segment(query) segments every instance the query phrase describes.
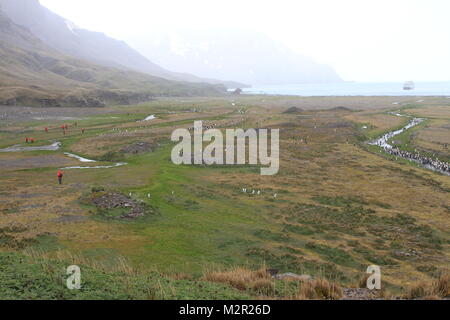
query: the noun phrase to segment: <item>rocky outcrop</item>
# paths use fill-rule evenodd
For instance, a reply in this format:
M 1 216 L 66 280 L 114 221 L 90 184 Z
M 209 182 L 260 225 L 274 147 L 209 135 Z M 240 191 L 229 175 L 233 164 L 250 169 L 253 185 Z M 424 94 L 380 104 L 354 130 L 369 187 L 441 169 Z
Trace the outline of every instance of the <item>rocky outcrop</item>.
M 105 102 L 100 99 L 96 97 L 83 97 L 69 96 L 65 98 L 64 97 L 63 102 L 64 106 L 77 107 L 103 107 L 105 106 Z
M 98 197 L 94 198 L 92 202 L 100 209 L 109 210 L 119 208 L 126 209 L 129 211 L 119 217 L 122 219 L 133 219 L 138 218 L 144 216 L 147 210 L 146 205 L 143 203 L 135 200 L 130 197 L 120 193 L 115 192 L 111 192 L 102 195 Z

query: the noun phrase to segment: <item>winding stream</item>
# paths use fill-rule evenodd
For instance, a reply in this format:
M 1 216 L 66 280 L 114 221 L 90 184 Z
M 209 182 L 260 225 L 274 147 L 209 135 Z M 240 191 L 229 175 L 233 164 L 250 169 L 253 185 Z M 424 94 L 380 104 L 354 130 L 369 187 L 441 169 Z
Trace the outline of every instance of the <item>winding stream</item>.
M 123 166 L 127 165 L 129 163 L 122 162 L 118 162 L 120 163 L 115 163 L 114 165 L 102 166 L 80 166 L 66 167 L 60 169 L 64 170 L 83 169 L 108 169 Z
M 19 152 L 40 151 L 55 151 L 59 150 L 61 146 L 61 142 L 55 142 L 50 145 L 44 146 L 36 146 L 26 147 L 19 145 L 15 145 L 7 148 L 1 149 L 0 150 L 1 153 L 14 152 Z
M 374 141 L 369 143 L 369 145 L 373 145 L 381 147 L 385 152 L 397 157 L 402 158 L 409 161 L 417 163 L 423 167 L 440 173 L 445 174 L 450 176 L 450 167 L 449 163 L 427 157 L 423 156 L 417 152 L 413 153 L 405 151 L 403 151 L 396 147 L 392 146 L 389 142 L 394 137 L 399 135 L 412 128 L 417 126 L 427 119 L 421 118 L 417 118 L 406 115 L 403 115 L 399 113 L 390 113 L 399 117 L 407 117 L 412 119 L 406 126 L 401 129 L 387 133 L 378 139 Z
M 62 168 L 60 168 L 65 170 L 80 169 L 106 169 L 118 167 L 123 166 L 128 164 L 124 162 L 120 162 L 112 165 L 96 166 L 75 166 Z M 68 153 L 66 151 L 65 155 L 69 157 L 74 158 L 84 163 L 93 163 L 97 162 L 97 161 L 85 158 L 82 157 L 74 154 Z
M 156 119 L 156 116 L 155 115 L 151 115 L 147 117 L 143 120 L 136 121 L 139 122 L 144 122 L 154 120 Z
M 78 160 L 81 162 L 87 163 L 92 162 L 97 162 L 94 160 L 87 159 L 77 155 L 69 153 L 65 152 L 67 153 L 64 153 L 66 156 L 77 159 Z
M 59 142 L 55 142 L 50 145 L 44 146 L 38 146 L 26 147 L 19 145 L 15 145 L 4 149 L 0 149 L 0 153 L 19 152 L 44 151 L 58 151 L 61 147 L 62 144 Z M 76 166 L 60 168 L 64 170 L 81 169 L 106 169 L 118 167 L 123 166 L 129 164 L 124 162 L 120 162 L 112 165 L 90 166 Z M 68 157 L 76 159 L 83 163 L 94 163 L 98 161 L 85 158 L 71 153 L 66 152 L 63 154 Z
M 417 118 L 406 115 L 403 115 L 397 112 L 392 114 L 399 117 L 406 117 L 411 118 L 411 121 L 404 127 L 398 130 L 387 133 L 376 140 L 369 143 L 369 145 L 374 145 L 382 148 L 385 152 L 412 162 L 416 162 L 423 167 L 431 170 L 445 174 L 450 176 L 450 167 L 449 163 L 423 156 L 418 153 L 414 153 L 403 151 L 396 147 L 392 146 L 389 142 L 391 139 L 420 124 L 427 119 L 421 118 Z M 61 142 L 53 142 L 52 144 L 45 146 L 29 146 L 25 147 L 20 145 L 15 145 L 4 149 L 0 149 L 0 153 L 13 152 L 47 151 L 58 151 L 61 147 Z M 76 166 L 61 168 L 65 170 L 78 169 L 108 169 L 128 165 L 124 161 L 110 165 L 90 166 Z M 83 163 L 94 163 L 98 161 L 89 159 L 67 152 L 64 155 L 78 160 Z M 155 119 L 154 115 L 147 117 L 144 121 L 147 121 Z

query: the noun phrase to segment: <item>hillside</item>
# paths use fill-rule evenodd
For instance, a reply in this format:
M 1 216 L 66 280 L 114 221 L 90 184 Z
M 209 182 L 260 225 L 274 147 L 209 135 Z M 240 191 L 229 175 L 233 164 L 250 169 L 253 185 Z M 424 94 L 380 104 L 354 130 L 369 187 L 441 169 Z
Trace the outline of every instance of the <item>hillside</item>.
M 0 105 L 72 106 L 102 106 L 106 104 L 130 104 L 149 100 L 156 96 L 214 95 L 224 92 L 225 88 L 219 85 L 213 85 L 171 81 L 141 73 L 97 65 L 86 61 L 64 55 L 49 47 L 43 43 L 26 28 L 14 23 L 0 10 Z
M 190 74 L 175 73 L 167 70 L 155 64 L 129 46 L 124 42 L 113 39 L 100 32 L 94 32 L 79 28 L 71 22 L 59 16 L 41 5 L 38 0 L 0 0 L 0 5 L 13 22 L 19 25 L 27 27 L 34 35 L 46 44 L 64 54 L 105 66 L 117 68 L 125 70 L 133 70 L 169 80 L 228 85 L 232 87 L 244 85 L 233 82 L 227 82 L 210 79 L 203 79 Z

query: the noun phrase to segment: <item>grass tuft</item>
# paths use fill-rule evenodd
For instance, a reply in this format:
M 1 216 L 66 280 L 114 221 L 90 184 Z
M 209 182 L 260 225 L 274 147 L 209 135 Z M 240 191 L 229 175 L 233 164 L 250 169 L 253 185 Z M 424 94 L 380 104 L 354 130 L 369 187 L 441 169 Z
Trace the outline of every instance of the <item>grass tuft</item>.
M 310 281 L 300 283 L 300 287 L 297 293 L 294 297 L 295 300 L 340 300 L 343 296 L 343 291 L 341 287 L 337 283 L 329 281 L 325 279 L 318 279 Z
M 206 272 L 203 278 L 205 281 L 221 283 L 227 284 L 239 290 L 246 290 L 249 288 L 253 288 L 257 290 L 261 289 L 263 287 L 267 287 L 268 282 L 274 283 L 270 274 L 266 270 L 262 270 L 254 271 L 242 268 L 235 268 L 234 270 L 228 271 Z

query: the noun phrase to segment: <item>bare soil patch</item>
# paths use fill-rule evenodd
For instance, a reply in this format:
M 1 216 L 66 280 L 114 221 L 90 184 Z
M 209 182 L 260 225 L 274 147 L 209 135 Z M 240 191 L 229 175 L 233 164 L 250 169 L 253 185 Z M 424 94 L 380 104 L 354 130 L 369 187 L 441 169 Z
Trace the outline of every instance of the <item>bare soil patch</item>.
M 131 144 L 122 148 L 121 152 L 128 154 L 137 154 L 153 152 L 156 150 L 159 145 L 158 144 L 154 144 L 147 142 L 138 142 Z
M 72 161 L 63 157 L 58 156 L 54 155 L 44 155 L 38 156 L 23 158 L 7 159 L 0 159 L 0 169 L 19 169 L 24 168 L 28 169 L 33 168 L 40 168 L 60 166 L 65 166 L 71 163 Z

